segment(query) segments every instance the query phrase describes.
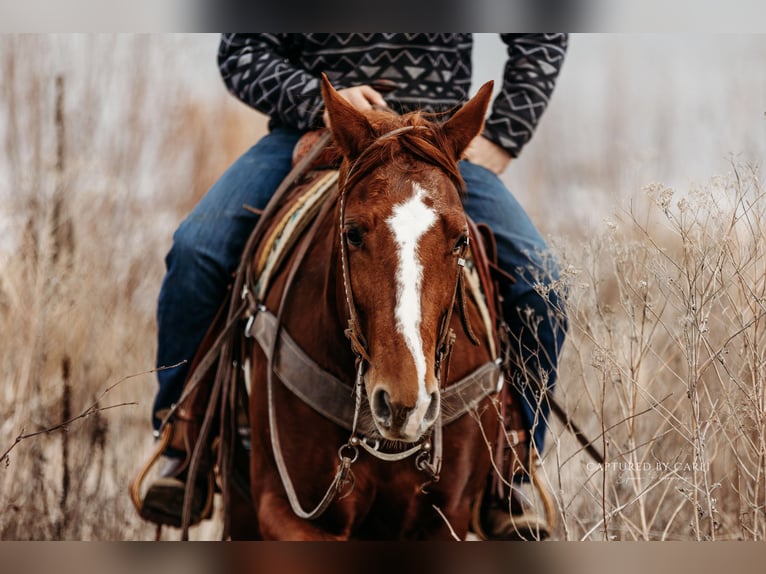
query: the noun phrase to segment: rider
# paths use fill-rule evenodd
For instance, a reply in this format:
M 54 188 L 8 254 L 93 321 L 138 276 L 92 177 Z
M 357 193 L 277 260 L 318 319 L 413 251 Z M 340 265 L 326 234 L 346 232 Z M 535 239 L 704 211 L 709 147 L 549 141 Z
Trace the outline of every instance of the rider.
M 279 34 L 223 34 L 217 56 L 223 80 L 237 98 L 270 117 L 269 133 L 234 163 L 213 186 L 175 232 L 158 303 L 158 366 L 186 364 L 158 372 L 159 390 L 153 408 L 153 428 L 158 429 L 164 415 L 180 395 L 191 360 L 224 297 L 246 241 L 258 218 L 257 210 L 262 210 L 290 169 L 293 149 L 304 132 L 324 125 L 319 76 L 324 71 L 341 95 L 360 110 L 382 105 L 401 113 L 418 109 L 433 112 L 448 112 L 467 99 L 471 81 L 472 35 L 464 33 L 421 33 Z M 557 268 L 548 253 L 547 246 L 527 214 L 498 177 L 529 141 L 552 93 L 569 41 L 565 33 L 541 34 L 500 34 L 508 53 L 501 90 L 496 97 L 483 132 L 471 144 L 459 166 L 467 191 L 463 206 L 476 223 L 486 223 L 495 232 L 499 265 L 517 279 L 502 292 L 504 317 L 516 339 L 512 344 L 519 352 L 517 373 L 513 376 L 523 395 L 522 409 L 532 445 L 541 453 L 549 408 L 539 392 L 540 385 L 552 389 L 557 376 L 557 358 L 564 340 L 565 318 L 555 291 L 544 289 L 558 278 Z M 180 516 L 179 496 L 168 496 L 168 489 L 183 490 L 183 476 L 177 473 L 185 446 L 176 439 L 164 453 L 170 457 L 162 478 L 149 488 L 144 504 L 157 504 L 163 513 Z M 507 539 L 519 527 L 505 508 L 486 523 L 489 536 Z

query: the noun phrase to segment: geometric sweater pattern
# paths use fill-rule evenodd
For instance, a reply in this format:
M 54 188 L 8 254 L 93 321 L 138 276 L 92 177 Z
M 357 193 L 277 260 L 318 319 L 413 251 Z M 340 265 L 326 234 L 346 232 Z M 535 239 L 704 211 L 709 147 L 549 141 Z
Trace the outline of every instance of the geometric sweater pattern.
M 472 35 L 468 33 L 311 33 L 307 34 L 265 33 L 241 34 L 222 34 L 218 56 L 220 72 L 229 91 L 246 104 L 270 117 L 270 127 L 285 126 L 306 130 L 321 127 L 323 107 L 319 79 L 321 72 L 326 73 L 336 89 L 366 84 L 379 90 L 390 107 L 399 112 L 419 110 L 437 113 L 449 113 L 468 99 L 472 77 Z M 508 50 L 503 80 L 485 125 L 484 135 L 516 157 L 532 136 L 553 91 L 567 49 L 568 35 L 561 33 L 500 34 Z

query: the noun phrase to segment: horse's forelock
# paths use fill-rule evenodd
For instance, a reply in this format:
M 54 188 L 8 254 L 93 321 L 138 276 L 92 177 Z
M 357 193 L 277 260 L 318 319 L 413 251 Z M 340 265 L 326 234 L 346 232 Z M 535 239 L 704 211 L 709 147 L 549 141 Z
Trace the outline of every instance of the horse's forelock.
M 372 143 L 370 147 L 357 161 L 351 181 L 346 182 L 350 188 L 383 164 L 400 158 L 403 154 L 441 169 L 450 178 L 462 198 L 464 194 L 465 186 L 456 161 L 449 153 L 450 146 L 439 124 L 429 120 L 423 113 L 414 112 L 402 116 L 395 116 L 391 114 L 376 114 L 373 123 L 376 132 L 381 135 L 398 128 L 410 126 L 427 128 L 402 132 L 395 137 L 378 140 Z

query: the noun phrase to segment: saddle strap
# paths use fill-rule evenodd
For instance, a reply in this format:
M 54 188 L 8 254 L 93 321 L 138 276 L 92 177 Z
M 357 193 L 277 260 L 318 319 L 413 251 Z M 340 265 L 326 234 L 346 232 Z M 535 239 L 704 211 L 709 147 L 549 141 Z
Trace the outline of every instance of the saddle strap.
M 474 256 L 473 261 L 486 298 L 487 308 L 492 328 L 488 336 L 494 338 L 495 349 L 501 349 L 501 344 L 497 332 L 498 317 L 502 316 L 502 311 L 497 289 L 490 273 L 490 264 L 495 263 L 496 249 L 492 244 L 493 238 L 488 240 L 487 236 L 492 238 L 491 231 L 487 228 L 487 234 L 482 232 L 475 222 L 471 218 L 467 218 L 471 240 L 471 249 Z
M 274 369 L 280 380 L 287 388 L 312 408 L 336 424 L 348 430 L 352 428 L 354 409 L 350 386 L 319 366 L 282 327 L 279 334 L 279 352 L 274 359 Z M 503 383 L 500 365 L 492 360 L 482 365 L 462 379 L 447 387 L 442 394 L 443 425 L 450 424 L 477 405 L 486 397 L 497 392 Z M 272 349 L 278 320 L 269 310 L 261 308 L 255 318 L 250 332 L 266 354 Z M 370 432 L 373 428 L 359 428 L 363 432 Z

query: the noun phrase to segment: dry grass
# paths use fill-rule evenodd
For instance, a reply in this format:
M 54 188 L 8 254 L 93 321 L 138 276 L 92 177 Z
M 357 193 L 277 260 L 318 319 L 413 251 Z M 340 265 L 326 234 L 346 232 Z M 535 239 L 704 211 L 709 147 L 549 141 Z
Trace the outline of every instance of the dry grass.
M 2 138 L 7 157 L 2 203 L 3 243 L 0 247 L 0 313 L 4 335 L 0 361 L 0 433 L 3 451 L 19 433 L 50 427 L 79 413 L 118 379 L 153 368 L 155 348 L 154 304 L 164 268 L 162 259 L 178 221 L 240 150 L 241 140 L 250 134 L 238 110 L 223 106 L 206 108 L 184 94 L 184 85 L 167 87 L 140 64 L 175 40 L 166 38 L 85 38 L 68 56 L 85 58 L 103 86 L 80 74 L 62 72 L 57 90 L 55 54 L 59 37 L 3 37 L 0 41 L 1 108 L 7 109 L 10 121 Z M 125 492 L 138 461 L 152 445 L 148 414 L 156 383 L 152 374 L 129 380 L 104 396 L 98 407 L 133 401 L 139 404 L 105 412 L 97 409 L 60 432 L 28 439 L 14 449 L 0 472 L 0 539 L 130 539 L 151 537 L 150 530 L 138 520 Z M 125 71 L 102 67 L 107 61 L 118 67 L 134 63 L 133 79 L 124 86 Z M 96 57 L 90 51 L 110 50 L 115 60 Z
M 0 327 L 4 335 L 0 355 L 0 453 L 22 432 L 34 432 L 74 417 L 97 399 L 97 407 L 62 431 L 21 441 L 0 468 L 0 539 L 149 539 L 154 532 L 137 518 L 126 494 L 126 484 L 151 445 L 148 412 L 155 384 L 151 373 L 128 380 L 102 397 L 103 390 L 129 374 L 145 372 L 154 364 L 155 340 L 154 307 L 172 230 L 201 194 L 263 126 L 223 93 L 212 102 L 195 97 L 188 84 L 161 73 L 191 41 L 170 37 L 0 37 L 0 107 L 8 115 L 0 130 L 4 154 L 0 154 Z M 766 433 L 764 383 L 766 372 L 766 202 L 757 169 L 735 164 L 730 174 L 681 194 L 656 184 L 633 196 L 632 207 L 607 221 L 604 230 L 588 238 L 577 235 L 556 242 L 565 271 L 560 288 L 566 295 L 571 324 L 557 394 L 608 457 L 607 468 L 595 467 L 558 423 L 554 423 L 542 470 L 556 494 L 561 519 L 557 534 L 562 539 L 763 539 L 766 535 Z M 140 403 L 102 412 L 101 407 L 129 402 Z
M 580 249 L 563 248 L 562 260 L 567 264 L 562 287 L 568 294 L 572 329 L 561 370 L 562 386 L 560 395 L 576 418 L 585 422 L 608 459 L 603 467 L 574 452 L 571 438 L 560 428 L 547 455 L 545 471 L 558 493 L 563 523 L 561 535 L 569 539 L 673 540 L 763 539 L 766 535 L 766 435 L 764 378 L 766 371 L 766 198 L 756 169 L 734 165 L 731 173 L 682 195 L 658 184 L 645 188 L 648 203 L 634 197 L 634 206 L 620 217 L 606 223 L 607 230 Z

